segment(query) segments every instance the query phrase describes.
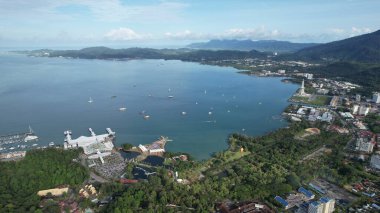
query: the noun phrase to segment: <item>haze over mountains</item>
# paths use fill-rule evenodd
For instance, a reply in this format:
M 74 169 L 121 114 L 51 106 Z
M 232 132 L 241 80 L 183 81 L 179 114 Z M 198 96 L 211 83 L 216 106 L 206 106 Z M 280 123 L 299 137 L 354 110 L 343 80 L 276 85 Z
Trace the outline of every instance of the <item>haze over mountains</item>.
M 295 52 L 304 48 L 319 45 L 316 43 L 293 43 L 288 41 L 266 40 L 253 41 L 251 40 L 211 40 L 207 42 L 193 43 L 186 46 L 188 48 L 198 49 L 221 50 L 221 49 L 226 50 L 234 50 L 245 51 L 256 50 L 262 52 Z

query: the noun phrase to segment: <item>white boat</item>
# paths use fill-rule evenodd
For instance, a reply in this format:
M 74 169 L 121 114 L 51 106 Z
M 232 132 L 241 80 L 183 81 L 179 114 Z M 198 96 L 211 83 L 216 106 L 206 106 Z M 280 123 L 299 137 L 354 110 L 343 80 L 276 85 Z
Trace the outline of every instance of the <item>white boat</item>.
M 90 96 L 88 102 L 88 103 L 92 103 L 93 101 L 93 100 Z
M 211 110 L 210 112 L 208 112 L 209 115 L 213 115 L 212 114 Z
M 182 115 L 186 115 L 187 113 L 183 111 L 184 112 L 181 112 Z
M 34 144 L 31 146 L 37 146 L 39 144 Z
M 15 147 L 11 147 L 8 149 L 12 150 L 16 148 Z
M 150 117 L 149 115 L 144 115 L 144 119 L 148 120 Z
M 50 142 L 49 145 L 50 146 L 54 146 L 55 145 L 54 142 Z
M 167 97 L 169 98 L 173 98 L 175 97 L 171 95 L 169 96 Z
M 126 111 L 128 109 L 124 107 L 122 107 L 118 109 L 120 110 L 118 111 Z
M 33 135 L 29 135 L 25 137 L 24 142 L 34 141 L 38 139 L 38 136 Z

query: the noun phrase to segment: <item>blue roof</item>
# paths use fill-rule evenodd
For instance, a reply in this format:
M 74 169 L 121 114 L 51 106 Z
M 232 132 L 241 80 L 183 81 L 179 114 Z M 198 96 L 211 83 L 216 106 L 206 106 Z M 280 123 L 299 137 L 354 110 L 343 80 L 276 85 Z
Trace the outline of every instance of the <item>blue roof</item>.
M 320 200 L 321 202 L 326 203 L 330 201 L 331 199 L 327 197 L 321 197 Z
M 310 185 L 313 189 L 322 194 L 325 194 L 326 192 L 324 190 L 317 186 L 311 183 L 309 183 L 309 187 Z
M 314 201 L 309 204 L 315 207 L 319 206 L 321 204 L 317 201 Z
M 285 207 L 287 207 L 289 205 L 288 202 L 281 197 L 280 196 L 276 196 L 275 199 L 275 200 L 281 204 Z
M 302 187 L 301 187 L 297 190 L 302 193 L 303 193 L 306 197 L 311 198 L 315 195 L 314 194 L 308 190 Z

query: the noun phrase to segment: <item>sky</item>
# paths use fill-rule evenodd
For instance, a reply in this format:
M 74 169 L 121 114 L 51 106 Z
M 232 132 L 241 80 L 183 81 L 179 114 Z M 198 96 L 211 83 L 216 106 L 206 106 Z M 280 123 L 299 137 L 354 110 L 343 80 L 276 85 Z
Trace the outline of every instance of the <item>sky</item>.
M 380 0 L 245 0 L 78 0 L 0 0 L 0 47 L 81 47 L 99 45 L 115 47 L 129 47 L 133 46 L 148 47 L 180 47 L 193 42 L 201 42 L 214 39 L 285 40 L 295 42 L 314 42 L 323 43 L 372 32 L 380 29 Z

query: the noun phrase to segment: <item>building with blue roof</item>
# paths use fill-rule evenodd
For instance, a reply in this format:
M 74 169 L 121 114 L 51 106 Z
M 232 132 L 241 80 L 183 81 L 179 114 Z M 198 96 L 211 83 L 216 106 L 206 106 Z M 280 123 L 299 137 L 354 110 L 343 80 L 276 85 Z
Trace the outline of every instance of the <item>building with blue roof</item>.
M 314 202 L 310 202 L 308 209 L 308 211 L 306 212 L 311 213 L 323 213 L 323 204 L 317 201 L 312 201 Z
M 314 199 L 315 195 L 313 193 L 306 189 L 302 187 L 301 186 L 298 190 L 298 192 L 302 193 L 303 194 L 310 200 L 310 199 Z
M 286 210 L 289 206 L 289 203 L 281 197 L 280 196 L 276 196 L 275 199 L 275 200 L 281 204 Z
M 320 201 L 323 206 L 323 213 L 332 213 L 334 211 L 335 201 L 336 200 L 326 197 L 321 197 L 319 201 Z

